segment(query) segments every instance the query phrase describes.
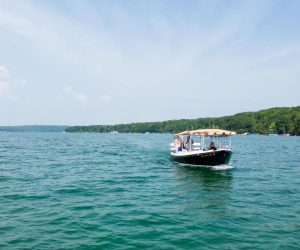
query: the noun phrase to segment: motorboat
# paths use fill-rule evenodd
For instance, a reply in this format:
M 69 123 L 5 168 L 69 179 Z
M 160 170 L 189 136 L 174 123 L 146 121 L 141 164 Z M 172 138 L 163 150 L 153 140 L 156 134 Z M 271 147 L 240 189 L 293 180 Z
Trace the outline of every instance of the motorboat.
M 198 129 L 196 130 L 184 131 L 180 133 L 174 135 L 174 142 L 170 144 L 170 157 L 172 161 L 192 165 L 207 165 L 211 166 L 224 164 L 228 164 L 230 160 L 232 154 L 231 147 L 231 139 L 227 140 L 227 137 L 230 137 L 234 133 L 231 131 L 219 129 Z M 207 138 L 210 138 L 209 146 L 206 145 Z

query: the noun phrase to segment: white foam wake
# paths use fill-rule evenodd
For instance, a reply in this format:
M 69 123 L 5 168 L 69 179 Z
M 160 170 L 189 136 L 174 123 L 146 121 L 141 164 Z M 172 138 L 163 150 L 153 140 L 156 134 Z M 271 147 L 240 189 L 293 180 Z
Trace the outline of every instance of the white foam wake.
M 215 170 L 224 170 L 233 169 L 234 167 L 230 165 L 223 164 L 221 165 L 212 166 L 211 168 Z

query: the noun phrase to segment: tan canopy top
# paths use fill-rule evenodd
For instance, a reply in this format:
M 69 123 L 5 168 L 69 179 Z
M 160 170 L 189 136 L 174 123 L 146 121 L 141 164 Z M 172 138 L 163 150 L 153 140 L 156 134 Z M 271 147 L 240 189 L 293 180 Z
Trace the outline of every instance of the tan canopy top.
M 228 136 L 232 135 L 232 132 L 227 130 L 217 129 L 197 129 L 199 130 L 184 131 L 180 133 L 176 134 L 174 135 L 176 136 L 178 136 L 183 135 L 181 136 L 188 135 L 207 136 L 215 136 L 217 137 Z

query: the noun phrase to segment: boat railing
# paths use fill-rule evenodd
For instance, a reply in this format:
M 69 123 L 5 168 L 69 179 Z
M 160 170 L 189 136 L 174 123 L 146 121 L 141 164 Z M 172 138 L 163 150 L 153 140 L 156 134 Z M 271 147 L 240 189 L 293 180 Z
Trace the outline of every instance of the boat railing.
M 206 150 L 208 149 L 207 145 L 201 143 L 197 143 L 197 142 L 192 144 L 190 150 L 186 150 L 189 151 L 193 151 Z M 217 149 L 230 149 L 231 147 L 231 142 L 230 140 L 228 144 L 225 143 L 215 142 L 215 145 Z M 176 148 L 174 143 L 170 143 L 169 145 L 170 147 L 170 151 L 177 151 L 177 148 Z
M 182 150 L 187 151 L 198 151 L 203 149 L 202 144 L 200 143 L 194 143 L 189 147 L 190 146 L 186 145 L 186 148 Z M 170 147 L 170 151 L 177 151 L 178 148 L 176 148 L 174 143 L 170 143 L 169 145 Z
M 228 139 L 230 140 L 222 143 L 220 142 L 216 142 L 217 149 L 231 149 L 231 139 Z

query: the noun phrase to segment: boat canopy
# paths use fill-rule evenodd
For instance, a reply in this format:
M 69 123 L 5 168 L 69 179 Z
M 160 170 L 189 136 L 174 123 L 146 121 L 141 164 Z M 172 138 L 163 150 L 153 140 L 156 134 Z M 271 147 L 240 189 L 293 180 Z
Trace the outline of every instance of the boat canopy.
M 174 135 L 177 136 L 193 135 L 200 136 L 205 136 L 209 137 L 213 136 L 216 137 L 220 137 L 229 136 L 233 134 L 233 132 L 231 131 L 219 129 L 198 129 L 196 130 L 184 131 L 180 133 Z

